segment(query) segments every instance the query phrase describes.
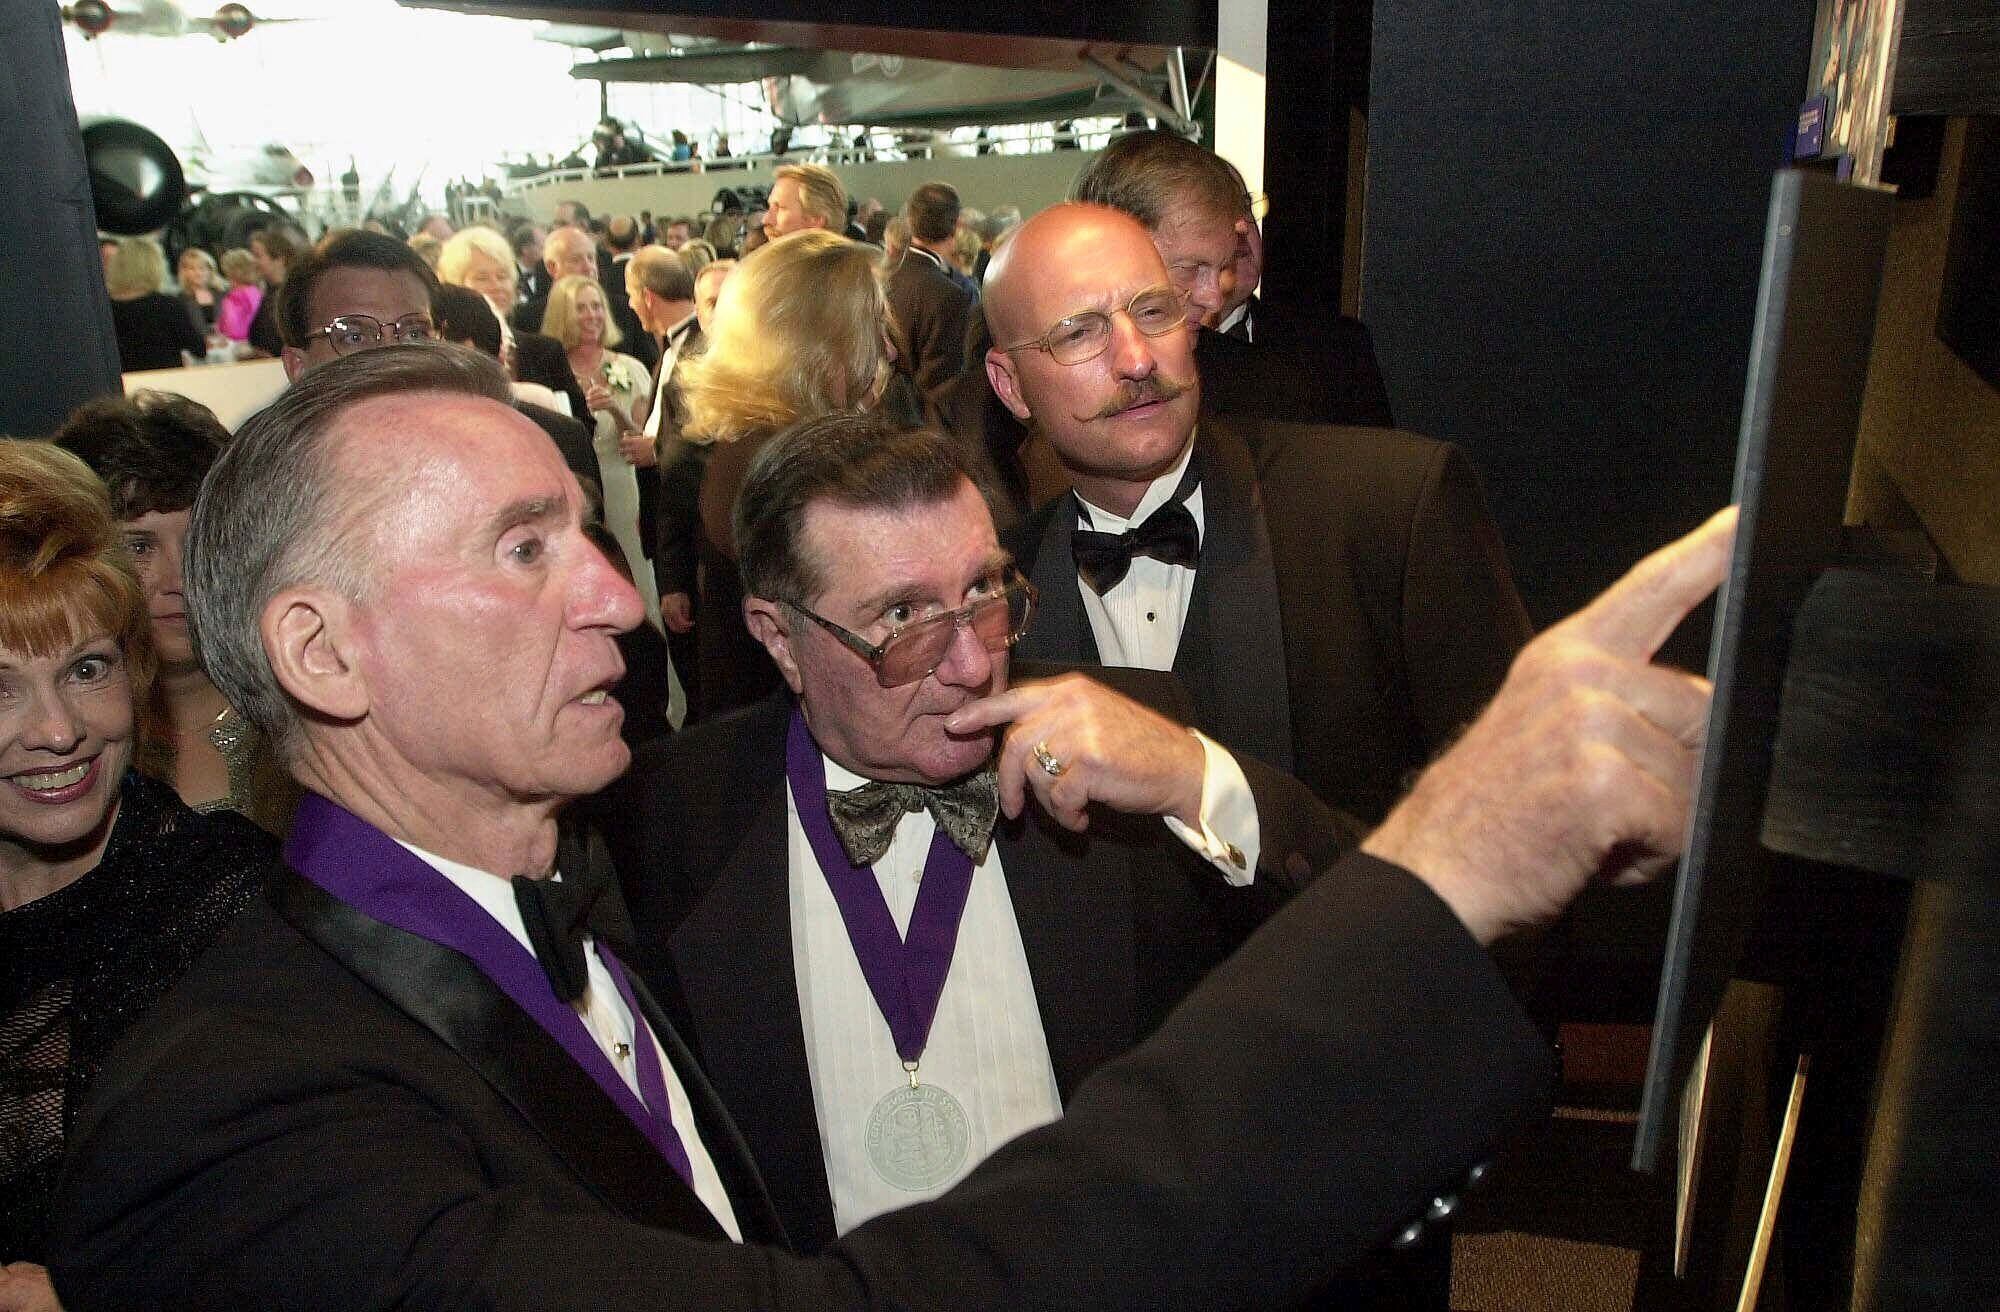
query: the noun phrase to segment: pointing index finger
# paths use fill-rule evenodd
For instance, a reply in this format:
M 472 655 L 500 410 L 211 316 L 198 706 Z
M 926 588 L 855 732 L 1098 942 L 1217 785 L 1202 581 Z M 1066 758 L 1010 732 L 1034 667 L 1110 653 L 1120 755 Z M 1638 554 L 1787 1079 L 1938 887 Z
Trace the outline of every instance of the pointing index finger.
M 1738 510 L 1732 505 L 1716 513 L 1698 529 L 1646 557 L 1572 619 L 1584 637 L 1606 650 L 1638 660 L 1650 660 L 1687 614 L 1717 588 L 1729 565 L 1735 537 Z

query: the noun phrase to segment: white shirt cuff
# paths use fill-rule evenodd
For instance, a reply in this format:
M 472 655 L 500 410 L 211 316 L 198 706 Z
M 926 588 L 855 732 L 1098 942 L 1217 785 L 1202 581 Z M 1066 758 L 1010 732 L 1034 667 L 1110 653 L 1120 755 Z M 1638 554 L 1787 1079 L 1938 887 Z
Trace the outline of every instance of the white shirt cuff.
M 1254 796 L 1242 769 L 1228 752 L 1200 732 L 1190 729 L 1202 746 L 1205 758 L 1199 830 L 1171 816 L 1164 819 L 1171 832 L 1192 850 L 1213 864 L 1231 886 L 1252 884 L 1260 853 L 1260 829 Z

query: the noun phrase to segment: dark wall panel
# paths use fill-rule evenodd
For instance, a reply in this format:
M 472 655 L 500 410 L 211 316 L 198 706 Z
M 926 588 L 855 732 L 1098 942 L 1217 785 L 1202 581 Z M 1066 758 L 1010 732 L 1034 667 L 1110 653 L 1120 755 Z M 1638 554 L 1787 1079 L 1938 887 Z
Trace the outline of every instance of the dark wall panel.
M 79 402 L 119 389 L 119 367 L 96 241 L 93 213 L 64 52 L 59 11 L 54 4 L 0 3 L 0 194 L 0 383 L 0 436 L 45 436 Z
M 1272 204 L 1264 223 L 1266 258 L 1261 294 L 1268 305 L 1307 320 L 1339 313 L 1346 231 L 1350 107 L 1364 107 L 1367 99 L 1368 47 L 1371 26 L 1368 0 L 1269 0 L 1267 67 L 1269 83 L 1265 119 L 1265 187 Z
M 1891 93 L 1892 109 L 1895 114 L 2000 115 L 2000 7 L 1991 0 L 1907 0 Z
M 1769 185 L 1802 93 L 1813 19 L 1810 0 L 1770 6 L 1684 0 L 1591 6 L 1534 2 L 1473 6 L 1446 0 L 1376 0 L 1370 92 L 1370 153 L 1362 311 L 1374 332 L 1397 417 L 1406 427 L 1467 445 L 1483 470 L 1534 618 L 1547 624 L 1595 593 L 1640 553 L 1696 522 L 1729 494 Z M 1700 665 L 1706 641 L 1683 640 L 1684 657 Z

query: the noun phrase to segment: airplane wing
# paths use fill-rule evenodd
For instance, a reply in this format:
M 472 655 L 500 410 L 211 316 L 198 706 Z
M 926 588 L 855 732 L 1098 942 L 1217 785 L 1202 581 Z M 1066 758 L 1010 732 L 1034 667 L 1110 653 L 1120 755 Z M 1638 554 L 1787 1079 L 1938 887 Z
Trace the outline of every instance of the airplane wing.
M 572 77 L 608 82 L 685 83 L 707 85 L 762 82 L 769 110 L 787 125 L 827 123 L 910 128 L 1032 122 L 1097 115 L 1121 115 L 1142 105 L 1110 83 L 1091 65 L 1079 62 L 1070 70 L 1002 68 L 861 52 L 825 51 L 766 45 L 743 45 L 631 58 L 606 58 L 573 67 Z

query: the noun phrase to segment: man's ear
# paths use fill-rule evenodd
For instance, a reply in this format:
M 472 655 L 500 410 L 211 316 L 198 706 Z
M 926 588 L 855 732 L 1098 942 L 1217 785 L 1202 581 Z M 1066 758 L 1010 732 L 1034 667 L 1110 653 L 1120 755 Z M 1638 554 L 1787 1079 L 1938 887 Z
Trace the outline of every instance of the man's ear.
M 280 359 L 289 382 L 296 382 L 306 370 L 305 353 L 297 347 L 286 346 L 281 349 Z
M 1015 362 L 1010 354 L 996 346 L 990 348 L 985 358 L 986 373 L 994 393 L 1015 417 L 1025 423 L 1031 419 L 1031 413 L 1019 386 Z
M 260 635 L 273 672 L 281 687 L 298 702 L 328 719 L 353 722 L 366 714 L 369 706 L 368 688 L 358 660 L 358 643 L 353 606 L 347 599 L 323 588 L 299 587 L 280 591 L 265 607 L 260 620 Z
M 788 686 L 796 697 L 802 694 L 802 683 L 796 659 L 791 647 L 791 636 L 788 626 L 789 617 L 782 603 L 754 596 L 746 596 L 742 604 L 745 622 L 750 632 L 764 647 L 778 667 Z

